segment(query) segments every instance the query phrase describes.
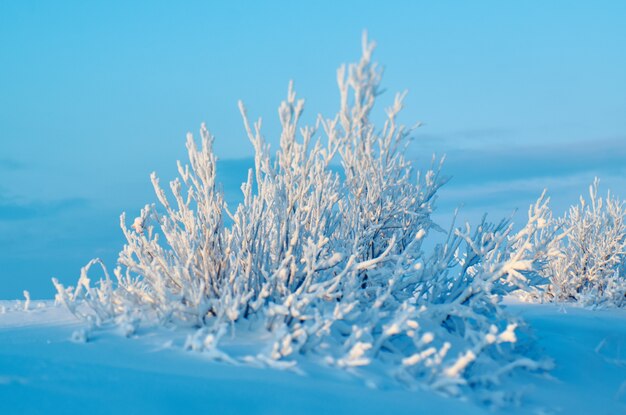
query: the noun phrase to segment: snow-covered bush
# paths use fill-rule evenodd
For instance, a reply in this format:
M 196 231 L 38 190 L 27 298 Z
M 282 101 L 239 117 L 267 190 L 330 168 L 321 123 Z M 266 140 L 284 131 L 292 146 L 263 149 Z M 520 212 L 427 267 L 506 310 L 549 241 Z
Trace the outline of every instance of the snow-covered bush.
M 626 306 L 626 224 L 625 220 L 626 210 L 623 202 L 609 194 L 604 198 L 598 195 L 599 180 L 597 178 L 589 188 L 589 202 L 581 196 L 579 205 L 571 207 L 565 216 L 559 222 L 557 226 L 562 227 L 563 237 L 557 252 L 549 257 L 543 275 L 549 279 L 549 283 L 545 288 L 545 299 L 558 302 L 573 301 L 588 305 L 601 305 Z
M 171 197 L 167 196 L 155 174 L 151 177 L 161 208 L 147 204 L 129 228 L 123 214 L 120 223 L 127 240 L 112 279 L 107 272 L 95 287 L 88 277 L 90 266 L 102 263 L 94 259 L 83 270 L 77 288 L 65 288 L 55 281 L 58 301 L 97 326 L 116 324 L 128 335 L 140 325 L 169 324 L 199 328 L 186 344 L 192 350 L 206 350 L 223 359 L 227 356 L 218 349 L 222 336 L 230 330 L 236 337 L 239 326 L 263 328 L 271 339 L 257 355 L 241 359 L 278 367 L 294 365 L 300 355 L 341 368 L 366 371 L 368 366 L 382 366 L 388 374 L 409 385 L 427 385 L 450 394 L 497 383 L 503 374 L 520 367 L 535 369 L 542 365 L 526 356 L 527 348 L 516 346 L 518 322 L 499 305 L 502 294 L 527 286 L 536 273 L 536 262 L 545 256 L 553 238 L 546 198 L 542 196 L 529 210 L 528 223 L 517 234 L 508 220 L 493 224 L 484 220 L 477 226 L 443 231 L 430 220 L 438 190 L 446 181 L 440 176 L 440 162 L 424 173 L 415 170 L 403 154 L 411 132 L 397 123 L 405 94 L 396 95 L 381 129 L 372 123 L 370 115 L 380 91 L 381 71 L 371 59 L 374 46 L 364 38 L 360 62 L 339 68 L 340 113 L 329 119 L 319 116 L 314 126 L 298 127 L 305 101 L 298 100 L 291 84 L 278 113 L 282 127 L 279 149 L 273 156 L 261 133 L 261 121 L 251 124 L 241 104 L 244 125 L 255 152 L 254 166 L 242 188 L 244 199 L 234 210 L 228 209 L 216 184 L 216 159 L 212 150 L 213 138 L 203 124 L 200 131 L 201 145 L 187 135 L 189 165 L 178 164 L 179 178 L 170 183 Z M 434 249 L 425 249 L 425 239 L 432 237 Z M 226 214 L 231 224 L 225 227 Z

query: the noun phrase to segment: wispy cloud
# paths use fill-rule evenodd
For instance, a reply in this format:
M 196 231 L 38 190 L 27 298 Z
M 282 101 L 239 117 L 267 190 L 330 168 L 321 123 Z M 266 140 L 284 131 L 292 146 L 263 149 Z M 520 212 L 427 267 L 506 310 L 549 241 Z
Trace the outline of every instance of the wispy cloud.
M 614 139 L 578 141 L 527 146 L 489 146 L 449 151 L 443 171 L 444 175 L 453 177 L 439 194 L 437 215 L 441 218 L 448 218 L 456 208 L 460 208 L 461 218 L 476 221 L 484 212 L 495 218 L 509 215 L 518 208 L 517 220 L 523 221 L 529 205 L 534 202 L 544 189 L 548 190 L 553 211 L 559 216 L 572 205 L 577 204 L 580 195 L 587 196 L 589 185 L 595 176 L 600 177 L 603 193 L 610 188 L 614 195 L 626 200 L 626 138 Z
M 10 158 L 0 158 L 0 170 L 8 170 L 10 171 L 23 169 L 25 165 L 21 162 L 17 160 Z
M 571 176 L 584 173 L 599 174 L 616 174 L 626 168 L 626 138 L 616 139 L 580 141 L 546 145 L 500 147 L 491 147 L 461 150 L 453 150 L 447 153 L 446 173 L 453 177 L 451 185 L 459 185 L 518 180 L 526 180 L 534 178 Z
M 40 201 L 25 201 L 13 200 L 0 197 L 0 221 L 14 221 L 27 220 L 53 216 L 58 215 L 66 211 L 81 208 L 88 205 L 88 200 L 81 198 L 68 198 L 55 201 L 44 202 Z
M 500 143 L 504 140 L 513 138 L 519 135 L 519 131 L 512 128 L 491 128 L 487 127 L 472 129 L 460 130 L 442 133 L 431 133 L 423 132 L 418 129 L 415 133 L 415 140 L 419 143 L 424 143 L 444 148 L 457 148 L 474 147 L 496 142 Z

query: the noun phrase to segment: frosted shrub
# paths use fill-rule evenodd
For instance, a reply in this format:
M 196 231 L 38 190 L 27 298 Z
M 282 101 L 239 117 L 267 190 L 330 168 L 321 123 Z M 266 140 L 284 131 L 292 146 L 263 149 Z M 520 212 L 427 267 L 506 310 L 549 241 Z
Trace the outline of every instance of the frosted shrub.
M 255 151 L 254 166 L 242 186 L 243 200 L 234 210 L 228 209 L 216 184 L 216 160 L 212 150 L 213 138 L 203 124 L 198 145 L 190 133 L 187 138 L 189 165 L 178 164 L 179 178 L 170 183 L 171 196 L 167 196 L 155 174 L 151 178 L 161 206 L 147 205 L 128 228 L 124 214 L 120 224 L 127 239 L 112 280 L 104 268 L 104 277 L 94 288 L 87 274 L 97 259 L 84 268 L 77 288 L 64 288 L 57 281 L 58 299 L 78 315 L 100 326 L 114 324 L 128 334 L 140 325 L 163 324 L 195 327 L 199 330 L 188 339 L 186 348 L 205 351 L 219 359 L 233 361 L 219 347 L 227 330 L 236 335 L 241 324 L 268 332 L 271 340 L 254 356 L 246 356 L 238 360 L 276 367 L 294 366 L 299 356 L 354 371 L 381 364 L 389 375 L 408 385 L 427 385 L 451 394 L 496 383 L 502 375 L 518 367 L 537 369 L 541 365 L 525 356 L 527 350 L 516 345 L 518 322 L 507 315 L 499 304 L 502 294 L 527 286 L 536 274 L 536 262 L 546 254 L 551 242 L 547 201 L 543 196 L 529 211 L 528 223 L 516 234 L 508 221 L 492 224 L 484 220 L 477 226 L 443 232 L 431 221 L 437 191 L 444 183 L 438 161 L 425 173 L 417 172 L 403 154 L 411 132 L 397 123 L 405 95 L 397 94 L 382 128 L 374 126 L 369 118 L 380 90 L 381 72 L 371 59 L 374 46 L 364 38 L 361 61 L 339 69 L 337 74 L 340 96 L 340 113 L 329 119 L 319 116 L 314 126 L 298 127 L 304 105 L 290 85 L 286 100 L 278 108 L 282 129 L 279 148 L 273 157 L 261 133 L 261 120 L 251 123 L 241 103 L 244 126 Z M 425 250 L 424 240 L 433 239 L 435 249 Z M 223 225 L 226 215 L 232 225 Z
M 626 306 L 626 228 L 624 203 L 608 194 L 605 198 L 598 195 L 598 179 L 590 186 L 588 202 L 581 196 L 579 206 L 573 206 L 561 221 L 564 236 L 556 255 L 550 256 L 544 274 L 550 280 L 545 290 L 545 297 L 551 301 L 573 301 L 588 305 L 603 305 Z

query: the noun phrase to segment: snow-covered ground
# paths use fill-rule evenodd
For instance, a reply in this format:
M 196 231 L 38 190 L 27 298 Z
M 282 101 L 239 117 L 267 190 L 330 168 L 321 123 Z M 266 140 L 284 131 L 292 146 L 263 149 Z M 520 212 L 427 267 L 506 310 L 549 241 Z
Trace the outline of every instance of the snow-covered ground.
M 358 377 L 333 369 L 303 365 L 304 373 L 233 365 L 211 361 L 201 354 L 182 350 L 187 332 L 161 330 L 140 332 L 131 340 L 113 331 L 94 331 L 87 343 L 72 342 L 72 335 L 83 325 L 63 308 L 48 302 L 32 302 L 27 313 L 18 302 L 0 302 L 0 352 L 0 414 L 43 413 L 135 413 L 164 413 L 329 414 L 349 413 L 438 414 L 626 414 L 626 312 L 622 310 L 595 310 L 547 305 L 509 304 L 511 312 L 522 315 L 535 332 L 539 348 L 554 359 L 555 367 L 548 378 L 523 373 L 510 381 L 507 387 L 520 393 L 520 403 L 495 410 L 473 403 L 443 397 L 427 391 L 409 391 L 390 383 L 374 388 Z M 242 353 L 255 345 L 244 340 L 232 345 L 229 353 Z

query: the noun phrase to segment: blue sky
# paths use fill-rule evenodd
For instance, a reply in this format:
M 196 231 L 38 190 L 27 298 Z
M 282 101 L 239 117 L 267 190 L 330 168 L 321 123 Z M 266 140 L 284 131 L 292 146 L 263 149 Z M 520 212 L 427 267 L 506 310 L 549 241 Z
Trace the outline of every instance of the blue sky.
M 583 1 L 469 2 L 368 1 L 167 2 L 1 1 L 0 7 L 0 298 L 19 296 L 25 287 L 36 296 L 51 296 L 50 276 L 73 282 L 83 264 L 96 255 L 112 264 L 123 241 L 118 230 L 118 214 L 125 209 L 131 216 L 152 199 L 148 174 L 155 169 L 166 181 L 175 174 L 175 160 L 185 158 L 184 136 L 205 121 L 217 138 L 216 151 L 220 159 L 239 159 L 251 156 L 237 109 L 237 99 L 245 100 L 252 117 L 263 116 L 268 142 L 277 143 L 276 107 L 285 94 L 289 80 L 294 78 L 299 95 L 307 99 L 307 116 L 332 115 L 338 105 L 335 78 L 336 66 L 359 57 L 361 31 L 366 28 L 379 45 L 376 56 L 385 68 L 384 85 L 389 92 L 381 98 L 381 109 L 397 90 L 409 90 L 402 122 L 423 121 L 410 155 L 422 163 L 434 153 L 448 155 L 447 172 L 454 178 L 441 196 L 441 219 L 462 202 L 469 219 L 486 210 L 497 216 L 528 205 L 547 185 L 557 211 L 572 203 L 597 174 L 616 194 L 626 197 L 626 1 Z M 224 166 L 227 191 L 236 191 L 242 163 Z

